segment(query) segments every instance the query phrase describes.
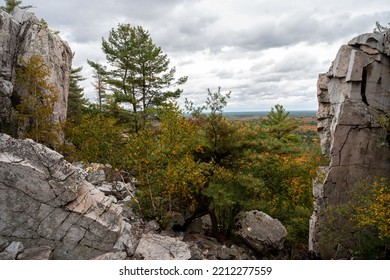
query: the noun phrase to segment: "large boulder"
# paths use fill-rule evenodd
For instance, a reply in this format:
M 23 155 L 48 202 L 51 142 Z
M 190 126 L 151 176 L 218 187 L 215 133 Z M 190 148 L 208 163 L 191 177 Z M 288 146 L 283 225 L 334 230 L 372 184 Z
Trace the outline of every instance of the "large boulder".
M 45 246 L 52 248 L 51 257 L 55 259 L 88 259 L 113 251 L 127 250 L 134 251 L 137 242 L 134 238 L 131 225 L 125 222 L 122 214 L 122 208 L 84 179 L 83 173 L 65 160 L 62 155 L 46 147 L 31 140 L 18 140 L 4 134 L 0 134 L 0 239 L 10 242 L 15 241 L 21 241 L 26 248 Z
M 243 239 L 247 244 L 260 254 L 265 255 L 270 251 L 279 251 L 283 249 L 285 239 L 287 238 L 287 232 L 285 228 L 280 221 L 271 217 L 265 213 L 260 211 L 254 210 L 244 213 L 240 213 L 237 218 L 238 221 L 237 224 L 239 228 L 238 233 Z
M 150 233 L 143 234 L 141 239 L 135 252 L 136 259 L 161 260 L 187 260 L 191 258 L 191 253 L 187 244 L 176 237 L 164 236 L 157 234 L 149 232 Z
M 0 131 L 19 137 L 23 135 L 23 128 L 18 126 L 18 112 L 16 105 L 25 98 L 27 93 L 16 83 L 16 71 L 20 66 L 21 59 L 27 60 L 33 56 L 38 54 L 42 56 L 51 73 L 47 81 L 54 85 L 58 93 L 58 96 L 54 106 L 54 113 L 52 121 L 55 123 L 61 123 L 66 120 L 69 83 L 71 68 L 72 56 L 72 52 L 67 43 L 43 24 L 32 14 L 15 6 L 15 8 L 10 15 L 0 8 Z
M 324 228 L 328 210 L 332 207 L 348 202 L 350 198 L 350 192 L 354 190 L 358 183 L 369 178 L 381 177 L 390 178 L 390 168 L 389 127 L 384 124 L 384 120 L 388 120 L 390 111 L 390 32 L 379 34 L 368 33 L 353 38 L 348 44 L 341 47 L 328 73 L 318 75 L 317 94 L 319 105 L 317 116 L 318 120 L 318 131 L 323 152 L 330 160 L 330 164 L 320 170 L 318 179 L 314 183 L 315 208 L 310 222 L 310 233 L 309 246 L 311 250 L 320 251 L 323 257 L 328 258 L 333 257 L 335 248 L 339 247 L 335 239 L 325 242 L 321 242 L 321 234 Z M 344 228 L 346 223 L 333 224 L 334 234 L 344 235 L 348 230 Z

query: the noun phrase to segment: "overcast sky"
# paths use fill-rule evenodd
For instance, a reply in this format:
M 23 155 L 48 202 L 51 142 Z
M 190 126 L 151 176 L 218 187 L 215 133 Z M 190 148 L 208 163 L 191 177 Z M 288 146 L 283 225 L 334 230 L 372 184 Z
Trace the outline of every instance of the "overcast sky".
M 83 66 L 83 75 L 89 79 L 82 84 L 85 88 L 85 95 L 92 100 L 96 97 L 91 84 L 92 69 L 85 63 L 87 59 L 104 62 L 105 57 L 101 49 L 102 37 L 107 38 L 110 30 L 120 23 L 128 23 L 141 26 L 149 31 L 153 42 L 167 54 L 171 61 L 171 66 L 177 67 L 177 77 L 188 75 L 189 79 L 185 86 L 180 103 L 186 97 L 198 105 L 203 104 L 209 87 L 213 92 L 220 86 L 223 92 L 232 91 L 226 111 L 253 111 L 268 110 L 277 103 L 282 105 L 288 110 L 317 110 L 316 89 L 316 81 L 319 73 L 327 72 L 340 46 L 361 33 L 372 32 L 377 20 L 386 25 L 390 20 L 390 10 L 388 0 L 261 0 L 85 0 L 24 0 L 22 5 L 31 5 L 36 8 L 30 10 L 40 18 L 44 18 L 52 29 L 60 31 L 60 36 L 68 42 L 75 55 L 73 67 Z

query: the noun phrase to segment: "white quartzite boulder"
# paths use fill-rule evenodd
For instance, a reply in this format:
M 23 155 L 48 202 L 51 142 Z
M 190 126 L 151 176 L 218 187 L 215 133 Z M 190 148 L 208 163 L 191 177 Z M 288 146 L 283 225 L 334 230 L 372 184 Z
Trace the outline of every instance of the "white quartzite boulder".
M 249 212 L 241 213 L 237 216 L 239 229 L 238 233 L 246 242 L 250 246 L 260 254 L 265 254 L 271 250 L 282 250 L 284 242 L 287 237 L 287 232 L 285 228 L 279 220 L 275 219 L 264 213 L 260 211 L 254 210 Z
M 28 248 L 42 246 L 50 246 L 53 250 L 52 255 L 53 259 L 88 259 L 112 251 L 115 246 L 124 249 L 124 245 L 118 244 L 119 239 L 128 242 L 129 238 L 119 238 L 126 227 L 121 214 L 122 208 L 85 180 L 81 173 L 69 163 L 64 160 L 63 156 L 31 140 L 16 140 L 4 134 L 0 134 L 0 238 L 10 241 L 22 241 L 24 246 Z M 125 232 L 131 232 L 128 228 Z

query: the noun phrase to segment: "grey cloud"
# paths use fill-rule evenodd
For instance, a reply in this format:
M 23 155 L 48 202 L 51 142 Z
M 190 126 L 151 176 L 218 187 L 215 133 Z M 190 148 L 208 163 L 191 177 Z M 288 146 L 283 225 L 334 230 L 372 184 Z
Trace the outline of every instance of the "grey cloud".
M 322 18 L 311 10 L 299 10 L 295 9 L 290 12 L 278 1 L 264 5 L 271 11 L 282 10 L 272 15 L 259 9 L 258 24 L 250 25 L 245 22 L 233 22 L 236 28 L 225 27 L 219 20 L 224 18 L 224 13 L 220 14 L 195 6 L 202 1 L 194 1 L 168 0 L 164 1 L 154 0 L 138 0 L 128 1 L 124 0 L 108 1 L 80 0 L 55 1 L 31 0 L 25 2 L 36 7 L 33 11 L 43 18 L 51 25 L 58 29 L 64 28 L 72 32 L 72 40 L 79 42 L 95 41 L 106 35 L 111 28 L 124 21 L 134 25 L 141 25 L 150 31 L 153 39 L 167 51 L 178 51 L 182 50 L 195 51 L 207 48 L 214 52 L 218 52 L 225 46 L 236 46 L 244 50 L 258 50 L 296 44 L 300 42 L 306 42 L 313 43 L 323 41 L 331 43 L 340 38 L 344 38 L 354 34 L 370 31 L 376 21 L 390 16 L 390 11 L 373 14 L 354 16 L 345 13 L 333 14 L 326 18 Z
M 343 40 L 348 41 L 354 35 L 372 31 L 377 20 L 385 24 L 389 21 L 390 11 L 386 10 L 388 0 L 376 0 L 369 3 L 365 0 L 343 1 L 335 0 L 275 1 L 251 1 L 153 0 L 118 0 L 112 1 L 90 0 L 44 0 L 24 0 L 23 4 L 37 7 L 33 12 L 46 20 L 51 28 L 65 31 L 71 47 L 76 53 L 77 63 L 85 63 L 86 59 L 100 58 L 101 38 L 107 36 L 109 31 L 120 23 L 129 23 L 133 25 L 140 25 L 149 30 L 153 41 L 171 56 L 173 54 L 179 66 L 188 69 L 197 69 L 196 54 L 208 49 L 213 59 L 212 69 L 204 69 L 204 78 L 198 76 L 186 86 L 184 96 L 191 96 L 198 99 L 206 95 L 207 86 L 222 86 L 223 90 L 232 90 L 231 106 L 263 109 L 259 107 L 274 105 L 275 100 L 291 97 L 315 105 L 315 86 L 317 73 L 326 71 L 330 65 L 315 56 L 310 56 L 299 52 L 284 58 L 271 56 L 265 57 L 265 50 L 280 48 L 279 54 L 283 55 L 286 47 L 304 43 L 315 48 L 314 44 L 321 42 L 331 44 Z M 237 72 L 225 67 L 239 56 L 253 61 L 245 71 Z M 232 47 L 234 51 L 224 52 L 225 47 Z M 191 77 L 192 73 L 183 73 Z
M 329 17 L 321 19 L 317 18 L 318 15 L 307 12 L 296 12 L 285 15 L 281 19 L 276 18 L 272 21 L 270 21 L 265 24 L 259 20 L 259 24 L 249 29 L 245 29 L 230 34 L 230 40 L 224 43 L 228 45 L 236 45 L 245 50 L 259 50 L 294 45 L 302 42 L 313 43 L 323 42 L 330 43 L 359 34 L 366 32 L 371 32 L 376 21 L 381 19 L 390 17 L 390 11 L 386 11 L 378 13 L 358 15 L 357 16 L 346 13 L 342 13 L 331 15 Z
M 188 65 L 190 65 L 196 62 L 193 60 L 184 60 L 180 61 L 177 65 L 178 67 Z
M 234 78 L 234 71 L 222 70 L 218 71 L 217 72 L 216 70 L 215 75 L 221 79 L 227 79 Z
M 278 73 L 273 73 L 269 72 L 267 73 L 256 73 L 253 81 L 256 83 L 261 84 L 276 82 L 280 82 L 285 75 L 286 74 Z
M 313 43 L 320 42 L 326 42 L 331 43 L 336 40 L 347 37 L 362 28 L 362 24 L 361 18 L 351 18 L 346 25 L 345 22 L 345 16 L 340 16 L 338 19 L 331 23 L 325 21 L 321 21 L 308 14 L 291 14 L 282 20 L 274 22 L 271 26 L 266 29 L 260 27 L 245 31 L 242 35 L 236 34 L 238 45 L 244 49 L 255 50 L 273 48 L 294 45 L 303 42 Z M 367 21 L 363 22 L 367 25 Z M 361 24 L 356 24 L 357 21 Z
M 294 72 L 304 72 L 309 69 L 312 69 L 313 65 L 317 65 L 318 61 L 319 60 L 315 57 L 301 52 L 296 52 L 298 53 L 293 53 L 279 61 L 272 66 L 272 72 L 282 73 L 289 72 L 289 73 Z
M 108 1 L 85 0 L 81 1 L 76 0 L 56 1 L 31 0 L 24 3 L 30 4 L 37 8 L 32 10 L 37 16 L 42 17 L 48 22 L 50 26 L 54 26 L 57 28 L 63 28 L 72 30 L 72 39 L 78 42 L 86 42 L 95 40 L 105 35 L 112 28 L 116 27 L 117 24 L 126 22 L 135 25 L 149 24 L 159 20 L 166 15 L 178 4 L 186 3 L 188 1 L 172 0 L 159 1 L 157 0 L 136 0 L 128 1 L 124 0 Z

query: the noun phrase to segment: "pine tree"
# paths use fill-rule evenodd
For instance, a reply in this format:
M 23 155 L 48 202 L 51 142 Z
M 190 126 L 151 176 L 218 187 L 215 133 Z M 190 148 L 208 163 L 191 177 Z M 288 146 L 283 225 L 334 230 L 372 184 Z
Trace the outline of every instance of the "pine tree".
M 271 110 L 267 116 L 267 118 L 268 119 L 264 120 L 264 123 L 269 129 L 270 134 L 278 139 L 282 139 L 281 138 L 297 128 L 298 126 L 297 122 L 292 118 L 290 117 L 290 113 L 285 111 L 285 110 L 282 105 L 276 104 Z
M 141 27 L 134 27 L 129 24 L 120 24 L 117 29 L 112 29 L 109 36 L 108 40 L 103 39 L 102 44 L 103 51 L 106 55 L 107 61 L 113 69 L 109 74 L 109 78 L 107 82 L 113 90 L 115 96 L 116 102 L 129 104 L 132 110 L 134 126 L 135 131 L 138 131 L 146 120 L 150 109 L 159 107 L 170 101 L 178 98 L 182 91 L 179 89 L 172 89 L 172 87 L 183 84 L 187 80 L 187 76 L 175 80 L 174 76 L 177 69 L 168 67 L 170 62 L 166 54 L 162 52 L 161 48 L 156 46 L 153 42 L 148 32 Z
M 106 105 L 107 100 L 108 96 L 106 92 L 107 90 L 107 85 L 106 81 L 108 78 L 108 72 L 105 66 L 96 62 L 90 61 L 92 60 L 87 60 L 88 63 L 94 70 L 93 78 L 95 79 L 95 82 L 91 84 L 93 85 L 97 93 L 98 108 L 99 112 L 103 112 L 103 106 Z
M 71 70 L 70 78 L 69 91 L 68 100 L 67 117 L 68 121 L 70 121 L 76 124 L 80 123 L 82 116 L 82 110 L 84 106 L 87 102 L 85 98 L 83 93 L 84 89 L 78 84 L 86 79 L 81 75 L 82 67 L 79 67 Z

